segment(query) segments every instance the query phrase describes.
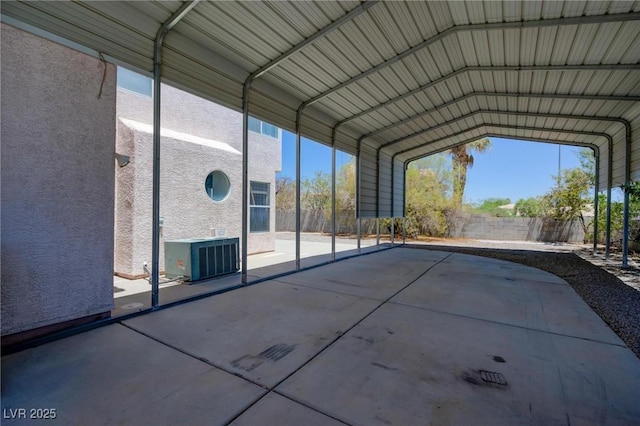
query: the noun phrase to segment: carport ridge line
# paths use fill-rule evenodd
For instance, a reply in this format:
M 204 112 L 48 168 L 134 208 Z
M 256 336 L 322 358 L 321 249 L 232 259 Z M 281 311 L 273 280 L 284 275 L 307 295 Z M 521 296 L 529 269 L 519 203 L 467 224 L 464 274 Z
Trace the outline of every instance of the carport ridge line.
M 389 303 L 401 306 L 423 310 L 435 313 L 454 316 L 467 319 L 480 321 L 516 328 L 524 330 L 563 337 L 577 339 L 602 344 L 630 349 L 624 342 L 621 344 L 613 343 L 584 337 L 576 336 L 555 332 L 548 330 L 537 329 L 519 325 L 511 324 L 493 320 L 475 317 L 457 313 L 442 311 L 430 308 L 417 306 L 401 302 L 393 301 Z M 610 330 L 610 327 L 603 321 L 603 322 Z

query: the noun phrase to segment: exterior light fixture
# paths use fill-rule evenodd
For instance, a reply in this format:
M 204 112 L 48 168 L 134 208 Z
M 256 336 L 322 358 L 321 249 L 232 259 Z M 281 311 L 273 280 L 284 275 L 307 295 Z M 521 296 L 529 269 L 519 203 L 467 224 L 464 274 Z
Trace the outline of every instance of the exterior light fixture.
M 124 167 L 129 164 L 130 160 L 130 157 L 128 156 L 116 153 L 115 154 L 115 158 L 119 167 L 121 168 Z

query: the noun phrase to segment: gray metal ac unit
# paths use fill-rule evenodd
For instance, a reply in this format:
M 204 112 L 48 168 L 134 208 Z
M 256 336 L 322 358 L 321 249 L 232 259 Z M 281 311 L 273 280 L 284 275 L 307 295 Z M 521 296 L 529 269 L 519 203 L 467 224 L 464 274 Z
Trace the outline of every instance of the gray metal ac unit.
M 167 278 L 183 277 L 187 281 L 196 281 L 236 272 L 239 270 L 239 238 L 206 238 L 202 239 L 189 239 L 165 241 L 164 245 L 165 273 Z

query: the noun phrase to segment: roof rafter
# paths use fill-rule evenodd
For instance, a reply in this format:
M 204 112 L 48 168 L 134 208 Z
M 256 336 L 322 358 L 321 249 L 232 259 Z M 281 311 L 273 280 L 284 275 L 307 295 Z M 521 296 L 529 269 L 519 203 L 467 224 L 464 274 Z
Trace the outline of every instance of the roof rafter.
M 414 150 L 427 147 L 436 143 L 444 141 L 448 139 L 463 135 L 468 132 L 484 127 L 492 127 L 517 130 L 536 131 L 544 131 L 556 133 L 561 133 L 575 135 L 581 135 L 599 137 L 612 141 L 612 137 L 608 133 L 600 132 L 585 131 L 561 129 L 532 126 L 516 126 L 484 122 L 482 123 L 447 136 L 442 137 L 429 142 L 394 153 L 393 157 L 405 154 Z M 565 144 L 565 141 L 556 141 L 557 144 Z
M 418 87 L 396 97 L 346 118 L 337 122 L 334 128 L 338 128 L 348 122 L 354 120 L 417 94 L 421 93 L 434 86 L 447 81 L 460 75 L 476 71 L 494 71 L 498 72 L 513 71 L 540 71 L 544 72 L 549 71 L 611 71 L 640 70 L 640 64 L 591 64 L 587 65 L 555 65 L 543 66 L 539 65 L 529 66 L 472 66 L 464 67 Z
M 640 12 L 619 14 L 580 16 L 576 17 L 522 21 L 461 25 L 451 27 L 437 34 L 385 61 L 327 90 L 303 102 L 302 108 L 306 107 L 335 92 L 383 69 L 451 35 L 461 32 L 471 32 L 475 31 L 520 28 L 536 28 L 552 26 L 560 26 L 631 21 L 640 20 Z
M 489 92 L 471 92 L 460 97 L 436 106 L 430 109 L 424 111 L 417 115 L 409 117 L 391 124 L 361 137 L 364 139 L 377 135 L 391 129 L 411 122 L 414 120 L 432 113 L 440 109 L 451 106 L 468 99 L 483 96 L 519 98 L 558 99 L 591 100 L 602 101 L 623 101 L 636 102 L 640 101 L 640 96 L 593 95 L 556 94 L 536 93 Z M 391 142 L 382 146 L 392 145 L 395 142 Z
M 515 111 L 490 110 L 480 109 L 448 121 L 426 129 L 423 129 L 395 140 L 379 146 L 379 149 L 383 149 L 395 144 L 402 142 L 427 133 L 450 125 L 458 121 L 466 119 L 482 113 L 521 116 L 526 116 L 546 118 L 560 118 L 573 120 L 600 121 L 604 121 L 614 123 L 619 123 L 625 126 L 626 129 L 630 131 L 630 124 L 626 119 L 615 117 L 589 116 L 582 116 L 567 114 L 539 113 Z

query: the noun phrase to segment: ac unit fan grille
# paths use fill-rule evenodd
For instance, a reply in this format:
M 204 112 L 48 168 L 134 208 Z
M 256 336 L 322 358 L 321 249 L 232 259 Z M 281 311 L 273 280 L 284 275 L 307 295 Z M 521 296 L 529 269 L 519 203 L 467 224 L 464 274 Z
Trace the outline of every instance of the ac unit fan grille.
M 231 245 L 225 244 L 226 245 L 203 247 L 199 248 L 198 252 L 199 258 L 199 275 L 201 278 L 210 277 L 231 273 L 237 271 L 237 266 L 238 260 L 235 245 Z

